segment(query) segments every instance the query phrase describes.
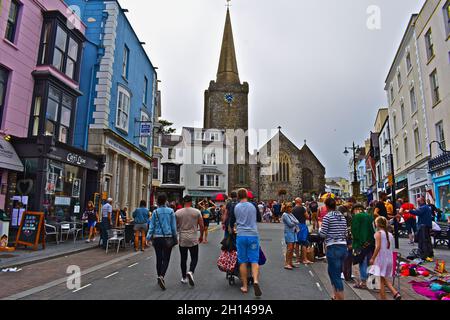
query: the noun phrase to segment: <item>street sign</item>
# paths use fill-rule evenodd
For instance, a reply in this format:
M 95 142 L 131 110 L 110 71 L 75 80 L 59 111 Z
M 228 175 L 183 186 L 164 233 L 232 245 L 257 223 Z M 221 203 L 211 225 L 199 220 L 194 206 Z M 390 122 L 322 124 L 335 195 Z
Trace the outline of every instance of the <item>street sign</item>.
M 140 137 L 150 137 L 152 133 L 152 123 L 150 122 L 141 122 L 140 125 Z

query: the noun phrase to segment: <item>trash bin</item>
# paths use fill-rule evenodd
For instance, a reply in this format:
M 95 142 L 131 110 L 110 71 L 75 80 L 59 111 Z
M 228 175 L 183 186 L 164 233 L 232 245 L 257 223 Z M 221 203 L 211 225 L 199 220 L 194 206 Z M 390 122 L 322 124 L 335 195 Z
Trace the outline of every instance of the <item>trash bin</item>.
M 9 218 L 4 211 L 0 211 L 0 247 L 6 247 L 8 246 L 9 236 L 9 230 L 10 220 Z

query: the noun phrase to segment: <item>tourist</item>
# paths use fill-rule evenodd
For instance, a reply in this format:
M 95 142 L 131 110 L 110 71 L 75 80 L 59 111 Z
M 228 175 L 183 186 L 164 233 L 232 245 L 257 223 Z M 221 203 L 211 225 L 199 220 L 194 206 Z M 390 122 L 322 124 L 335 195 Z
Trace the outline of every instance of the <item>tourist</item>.
M 177 236 L 177 228 L 175 214 L 173 209 L 167 206 L 167 196 L 164 194 L 160 194 L 157 199 L 158 208 L 153 213 L 149 225 L 149 230 L 147 236 L 147 240 L 152 242 L 156 253 L 157 282 L 161 289 L 166 290 L 165 277 L 170 261 L 171 254 L 173 246 L 175 243 L 173 239 Z
M 98 219 L 98 217 L 94 207 L 94 202 L 90 201 L 89 200 L 87 208 L 83 216 L 85 216 L 88 224 L 89 235 L 87 241 L 86 239 L 86 243 L 95 242 L 95 229 Z
M 183 198 L 184 208 L 177 211 L 176 213 L 177 229 L 179 236 L 179 247 L 181 259 L 181 267 L 182 277 L 181 282 L 184 284 L 188 283 L 192 286 L 195 286 L 194 277 L 195 270 L 198 262 L 199 250 L 199 244 L 204 240 L 202 239 L 204 226 L 203 219 L 200 211 L 192 207 L 192 197 L 187 195 Z M 189 271 L 187 273 L 187 267 L 188 251 L 190 255 L 191 259 Z M 200 229 L 200 237 L 198 237 L 198 232 Z
M 275 201 L 273 205 L 273 209 L 274 223 L 280 223 L 280 219 L 282 210 L 282 206 L 279 202 Z
M 352 224 L 352 208 L 355 202 L 354 198 L 349 198 L 347 202 L 340 206 L 339 205 L 338 211 L 342 213 L 346 219 L 347 227 L 347 240 L 348 252 L 343 264 L 343 273 L 345 281 L 349 282 L 354 280 L 352 274 L 353 265 L 352 242 L 351 226 Z
M 270 208 L 268 207 L 266 207 L 263 217 L 264 222 L 266 223 L 270 223 L 272 219 L 272 212 Z
M 417 233 L 417 217 L 409 212 L 413 210 L 414 210 L 415 206 L 411 203 L 409 202 L 407 198 L 403 198 L 405 199 L 402 199 L 402 204 L 398 214 L 402 215 L 405 222 L 405 225 L 408 233 L 410 244 L 410 245 L 414 245 L 415 241 L 414 241 L 416 233 Z
M 442 211 L 435 206 L 431 201 L 429 198 L 427 201 L 427 204 L 430 208 L 432 212 L 432 216 L 434 221 L 440 222 L 442 218 Z
M 307 218 L 307 211 L 303 205 L 303 202 L 301 198 L 297 198 L 295 201 L 295 206 L 292 213 L 298 221 L 299 231 L 296 238 L 295 248 L 295 252 L 297 260 L 297 264 L 303 263 L 304 264 L 310 264 L 314 263 L 307 259 L 307 249 L 309 245 L 308 240 L 308 236 L 309 232 L 306 224 Z
M 112 206 L 113 200 L 112 198 L 108 198 L 106 203 L 102 206 L 101 212 L 102 216 L 101 225 L 101 232 L 102 248 L 106 250 L 108 238 L 108 230 L 111 229 L 112 223 L 112 213 L 113 209 Z
M 387 195 L 385 192 L 381 192 L 380 195 L 380 199 L 377 203 L 374 210 L 374 217 L 376 218 L 380 216 L 385 217 L 387 220 L 388 216 L 387 211 L 385 204 L 385 203 L 387 199 Z
M 371 272 L 373 275 L 380 277 L 380 300 L 386 300 L 386 294 L 385 287 L 387 286 L 390 291 L 393 295 L 395 300 L 401 300 L 402 298 L 399 292 L 394 287 L 391 282 L 391 278 L 393 277 L 393 248 L 394 238 L 392 234 L 388 232 L 388 221 L 385 217 L 381 216 L 375 220 L 377 231 L 375 234 L 375 250 L 369 264 L 372 265 Z
M 296 264 L 293 263 L 293 258 L 294 248 L 297 241 L 297 237 L 299 232 L 299 222 L 296 217 L 292 214 L 293 206 L 291 202 L 283 204 L 283 210 L 282 221 L 284 225 L 284 234 L 286 246 L 285 265 L 285 269 L 289 270 L 293 270 L 300 262 Z M 297 258 L 300 260 L 300 256 L 298 254 Z
M 328 209 L 326 205 L 322 205 L 324 206 L 320 207 L 319 211 L 318 220 L 319 224 L 319 228 L 320 228 L 323 222 L 324 217 L 328 214 Z M 328 199 L 330 199 L 329 197 Z
M 333 300 L 344 300 L 344 285 L 341 276 L 344 261 L 347 256 L 347 223 L 345 218 L 342 213 L 336 210 L 337 205 L 335 200 L 331 198 L 325 199 L 325 205 L 328 212 L 324 218 L 320 232 L 320 234 L 325 240 L 327 250 L 326 254 L 328 265 L 328 272 L 334 291 L 334 295 Z
M 205 200 L 204 200 L 198 204 L 200 204 L 200 209 L 202 214 L 204 225 L 203 236 L 202 236 L 204 245 L 205 244 L 208 243 L 208 230 L 210 223 L 211 215 L 211 211 L 207 208 L 208 202 Z
M 248 202 L 248 192 L 245 188 L 238 191 L 238 197 L 240 201 L 234 209 L 234 215 L 236 218 L 237 240 L 236 238 L 238 260 L 241 279 L 243 283 L 241 290 L 242 293 L 248 293 L 248 264 L 250 264 L 254 283 L 254 288 L 255 296 L 260 297 L 262 293 L 259 283 L 259 256 L 260 250 L 259 235 L 257 227 L 257 210 L 252 204 Z
M 352 209 L 352 214 L 353 216 L 351 228 L 352 237 L 353 263 L 357 263 L 359 267 L 360 278 L 354 287 L 360 289 L 367 289 L 367 281 L 368 277 L 367 270 L 369 263 L 375 248 L 374 233 L 375 233 L 374 226 L 374 221 L 372 216 L 366 212 L 364 206 L 360 205 L 355 205 Z
M 135 234 L 134 247 L 135 245 L 135 251 L 139 251 L 139 241 L 141 238 L 141 251 L 144 252 L 146 243 L 146 234 L 148 230 L 148 223 L 150 215 L 148 210 L 147 205 L 145 200 L 141 200 L 139 208 L 135 209 L 132 215 L 134 222 L 134 227 L 133 227 Z
M 234 226 L 236 219 L 234 215 L 234 211 L 235 207 L 239 202 L 238 200 L 238 196 L 236 192 L 231 192 L 230 196 L 231 200 L 227 203 L 225 212 L 226 212 L 223 218 L 224 230 L 224 238 L 228 238 L 228 235 L 233 233 Z
M 387 199 L 389 200 L 386 200 L 385 205 L 387 212 L 387 216 L 388 220 L 391 220 L 396 214 L 394 212 L 394 206 L 392 204 L 391 200 Z
M 426 205 L 426 200 L 422 197 L 416 200 L 419 206 L 419 209 L 409 211 L 409 213 L 418 216 L 417 228 L 418 226 L 418 236 L 417 234 L 419 244 L 418 245 L 422 260 L 432 259 L 434 256 L 433 248 L 431 239 L 432 223 L 432 213 L 430 207 Z
M 122 222 L 122 223 L 126 223 L 128 218 L 128 209 L 129 208 L 125 207 L 121 210 L 120 211 L 120 218 Z
M 309 209 L 311 213 L 311 218 L 312 230 L 314 231 L 318 231 L 319 227 L 319 219 L 318 221 L 319 215 L 319 207 L 317 202 L 316 201 L 312 201 L 309 205 Z

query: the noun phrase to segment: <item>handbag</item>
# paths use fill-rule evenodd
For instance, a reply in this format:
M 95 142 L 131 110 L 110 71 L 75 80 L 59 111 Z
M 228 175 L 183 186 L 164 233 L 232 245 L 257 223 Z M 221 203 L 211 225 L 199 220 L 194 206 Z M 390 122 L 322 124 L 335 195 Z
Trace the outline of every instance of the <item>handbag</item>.
M 260 247 L 259 254 L 259 259 L 258 264 L 261 266 L 265 265 L 267 261 L 267 259 L 264 253 Z
M 237 251 L 234 250 L 234 251 L 227 252 L 229 251 L 222 251 L 220 256 L 217 262 L 217 265 L 220 271 L 225 272 L 234 272 L 235 269 L 237 264 Z
M 300 230 L 297 235 L 298 241 L 300 243 L 304 243 L 308 241 L 309 236 L 309 232 L 308 227 L 304 224 L 300 224 Z
M 155 213 L 156 213 L 156 219 L 157 219 L 162 232 L 164 237 L 165 245 L 167 249 L 171 249 L 175 246 L 178 245 L 178 239 L 176 235 L 172 235 L 172 237 L 166 237 L 160 221 L 158 213 L 158 208 Z

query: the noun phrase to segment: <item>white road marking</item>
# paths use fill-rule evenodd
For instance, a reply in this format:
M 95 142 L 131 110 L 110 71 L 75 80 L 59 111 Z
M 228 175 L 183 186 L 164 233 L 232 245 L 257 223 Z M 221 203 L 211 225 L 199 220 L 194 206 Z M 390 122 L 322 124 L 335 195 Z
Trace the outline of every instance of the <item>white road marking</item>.
M 316 283 L 316 284 L 319 290 L 322 291 L 323 291 L 320 284 L 317 282 Z
M 140 263 L 137 263 L 133 264 L 127 267 L 130 268 L 131 268 L 139 264 Z
M 115 272 L 111 274 L 103 278 L 106 279 L 107 279 L 119 273 L 120 272 Z
M 309 269 L 309 274 L 312 275 L 310 276 L 314 278 L 314 275 L 312 271 L 310 270 Z
M 86 285 L 80 288 L 73 291 L 73 293 L 75 293 L 86 288 L 91 286 L 93 284 L 89 284 L 87 285 Z

